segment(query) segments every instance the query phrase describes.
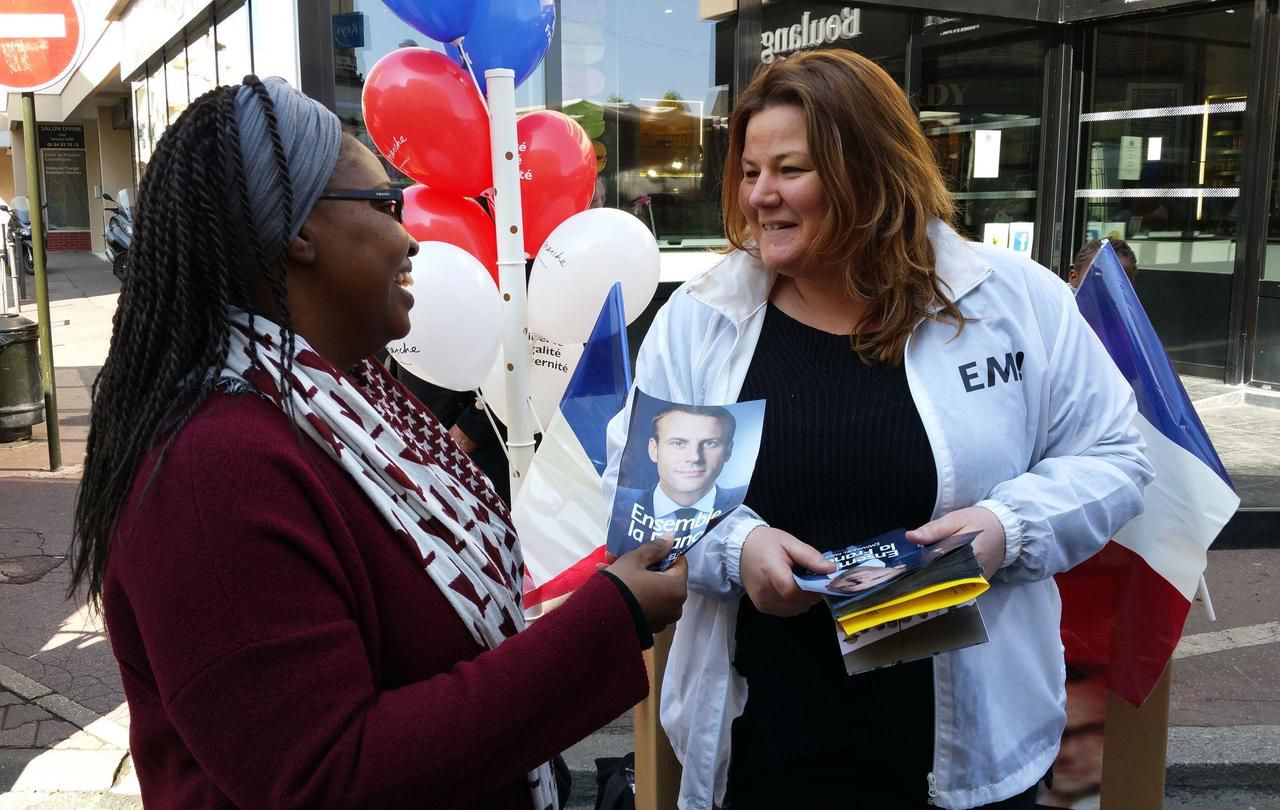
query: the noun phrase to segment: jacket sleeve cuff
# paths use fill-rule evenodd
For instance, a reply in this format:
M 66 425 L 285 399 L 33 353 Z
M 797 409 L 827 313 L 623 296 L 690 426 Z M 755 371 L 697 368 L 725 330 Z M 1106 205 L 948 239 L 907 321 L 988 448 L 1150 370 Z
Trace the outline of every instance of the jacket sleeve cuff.
M 620 578 L 605 570 L 599 573 L 609 580 L 618 590 L 630 612 L 636 631 L 641 651 L 646 650 L 653 646 L 654 641 L 651 628 L 638 601 L 628 586 Z
M 986 509 L 994 514 L 1003 527 L 1005 536 L 1005 553 L 1001 568 L 1008 567 L 1016 561 L 1024 544 L 1024 536 L 1022 522 L 1014 512 L 1004 503 L 993 499 L 985 499 L 974 505 Z
M 743 587 L 740 571 L 740 563 L 743 545 L 751 532 L 758 527 L 767 525 L 761 519 L 743 519 L 735 526 L 733 532 L 726 538 L 724 561 L 726 574 L 729 580 L 734 586 Z

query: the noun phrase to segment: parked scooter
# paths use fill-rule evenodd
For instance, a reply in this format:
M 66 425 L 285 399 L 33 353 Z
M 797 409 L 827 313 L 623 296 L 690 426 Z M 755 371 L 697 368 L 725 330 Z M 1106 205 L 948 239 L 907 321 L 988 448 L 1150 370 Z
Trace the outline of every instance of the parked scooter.
M 4 268 L 0 276 L 0 285 L 5 285 L 0 298 L 6 300 L 5 309 L 2 314 L 8 313 L 10 307 L 15 307 L 25 294 L 25 275 L 23 271 L 24 254 L 21 237 L 21 224 L 15 210 L 0 197 L 0 267 Z
M 4 233 L 5 244 L 0 245 L 0 253 L 3 253 L 7 264 L 9 256 L 13 255 L 19 267 L 15 271 L 21 268 L 23 260 L 23 256 L 21 232 L 21 222 L 16 211 L 10 204 L 6 204 L 0 201 L 0 224 Z
M 11 214 L 17 225 L 17 235 L 14 245 L 14 250 L 19 266 L 24 269 L 27 274 L 34 275 L 34 260 L 32 244 L 32 225 L 28 198 L 21 195 L 13 197 L 10 202 Z M 11 219 L 11 234 L 14 225 Z
M 106 257 L 111 262 L 113 274 L 121 280 L 127 270 L 129 250 L 131 244 L 133 232 L 132 214 L 129 191 L 122 188 L 118 193 L 118 201 L 105 192 L 102 197 L 109 202 L 115 203 L 116 208 L 105 208 L 113 214 L 107 224 L 105 235 Z

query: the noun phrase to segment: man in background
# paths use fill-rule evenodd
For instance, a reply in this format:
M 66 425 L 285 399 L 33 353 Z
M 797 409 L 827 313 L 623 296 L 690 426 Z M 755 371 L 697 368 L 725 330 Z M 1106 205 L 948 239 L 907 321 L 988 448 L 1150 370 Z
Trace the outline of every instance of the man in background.
M 1078 288 L 1101 247 L 1103 240 L 1096 239 L 1088 242 L 1080 249 L 1073 260 L 1069 270 L 1068 281 L 1073 288 Z M 1120 263 L 1131 283 L 1135 280 L 1137 273 L 1137 262 L 1135 254 L 1125 241 L 1113 239 L 1110 242 Z

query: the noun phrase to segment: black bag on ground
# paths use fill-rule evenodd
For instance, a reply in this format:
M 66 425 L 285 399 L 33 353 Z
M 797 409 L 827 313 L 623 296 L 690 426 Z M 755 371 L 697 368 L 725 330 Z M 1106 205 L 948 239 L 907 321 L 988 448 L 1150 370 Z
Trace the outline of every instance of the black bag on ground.
M 634 753 L 629 753 L 622 757 L 599 758 L 595 760 L 596 767 L 597 795 L 595 810 L 635 810 L 635 776 Z

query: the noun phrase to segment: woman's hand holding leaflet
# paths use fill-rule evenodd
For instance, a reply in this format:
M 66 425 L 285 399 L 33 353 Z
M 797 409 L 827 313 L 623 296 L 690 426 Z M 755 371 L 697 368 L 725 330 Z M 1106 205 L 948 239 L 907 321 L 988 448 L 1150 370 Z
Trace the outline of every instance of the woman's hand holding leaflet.
M 641 544 L 638 548 L 619 557 L 605 569 L 624 583 L 638 602 L 653 633 L 657 633 L 680 618 L 687 593 L 687 581 L 688 567 L 686 561 L 682 556 L 664 572 L 649 571 L 650 566 L 656 565 L 671 551 L 672 542 L 668 536 L 654 541 Z
M 984 576 L 989 580 L 1003 566 L 1005 554 L 1005 532 L 1003 526 L 993 512 L 981 506 L 973 506 L 951 512 L 906 533 L 906 537 L 909 541 L 923 545 L 930 545 L 958 533 L 974 531 L 980 532 L 971 545 L 982 567 Z
M 835 570 L 835 565 L 824 557 L 819 551 L 786 532 L 763 525 L 751 531 L 744 542 L 739 566 L 743 585 L 756 608 L 764 613 L 781 617 L 795 616 L 805 612 L 823 597 L 804 591 L 796 584 L 792 569 L 799 567 L 806 568 L 818 573 L 829 573 Z

